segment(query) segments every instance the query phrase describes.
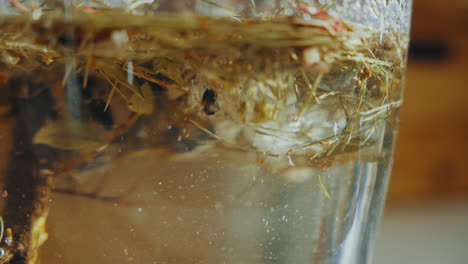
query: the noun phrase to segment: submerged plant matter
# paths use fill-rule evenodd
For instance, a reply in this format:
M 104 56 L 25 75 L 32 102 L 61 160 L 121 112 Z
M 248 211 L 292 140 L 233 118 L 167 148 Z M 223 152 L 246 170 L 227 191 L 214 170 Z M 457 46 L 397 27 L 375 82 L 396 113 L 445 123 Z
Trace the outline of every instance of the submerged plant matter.
M 270 13 L 236 14 L 231 17 L 202 16 L 187 12 L 172 14 L 158 12 L 141 14 L 131 9 L 76 6 L 65 16 L 63 9 L 26 7 L 12 0 L 23 14 L 0 15 L 0 92 L 11 98 L 10 108 L 18 118 L 16 129 L 28 130 L 17 133 L 17 140 L 23 142 L 17 154 L 13 154 L 10 163 L 24 158 L 35 160 L 26 176 L 9 179 L 5 188 L 21 187 L 20 179 L 32 185 L 27 209 L 28 219 L 20 219 L 12 213 L 6 215 L 0 263 L 35 263 L 37 250 L 47 237 L 44 228 L 48 210 L 48 198 L 54 188 L 59 192 L 124 203 L 123 197 L 105 197 L 100 195 L 100 189 L 86 193 L 54 186 L 54 181 L 80 172 L 87 163 L 105 154 L 114 155 L 116 160 L 124 160 L 140 148 L 155 149 L 163 146 L 167 157 L 202 155 L 226 149 L 255 156 L 259 163 L 273 174 L 293 182 L 302 181 L 296 167 L 320 170 L 355 159 L 358 150 L 369 148 L 373 154 L 367 154 L 369 159 L 385 158 L 375 153 L 382 122 L 393 126 L 401 103 L 400 91 L 406 56 L 407 37 L 396 32 L 383 32 L 339 20 L 318 9 L 294 3 Z M 136 142 L 133 149 L 116 154 L 115 147 L 123 141 Z M 38 116 L 34 124 L 23 124 L 31 114 Z M 19 205 L 14 196 L 7 203 L 7 209 Z M 33 109 L 36 101 L 47 102 L 48 107 Z M 333 199 L 318 176 L 320 187 L 329 199 Z M 39 149 L 48 149 L 46 157 L 37 154 Z M 175 129 L 185 131 L 172 139 Z M 26 173 L 11 168 L 9 174 Z M 62 162 L 49 162 L 52 158 Z

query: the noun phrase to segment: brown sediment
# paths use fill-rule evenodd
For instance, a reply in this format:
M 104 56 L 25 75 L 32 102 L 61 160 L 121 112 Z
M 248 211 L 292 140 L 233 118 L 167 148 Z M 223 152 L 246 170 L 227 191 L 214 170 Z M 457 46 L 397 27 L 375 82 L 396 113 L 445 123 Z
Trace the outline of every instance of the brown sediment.
M 30 99 L 12 99 L 14 107 L 13 138 L 13 143 L 6 175 L 5 190 L 9 191 L 6 199 L 6 204 L 3 214 L 4 222 L 7 233 L 0 246 L 4 254 L 0 258 L 0 263 L 6 263 L 25 264 L 34 263 L 38 255 L 38 248 L 47 240 L 47 234 L 45 230 L 45 222 L 49 209 L 49 201 L 52 187 L 48 175 L 42 174 L 40 160 L 53 157 L 51 156 L 45 157 L 44 154 L 54 154 L 40 151 L 33 145 L 32 140 L 35 132 L 42 126 L 51 105 L 47 93 Z

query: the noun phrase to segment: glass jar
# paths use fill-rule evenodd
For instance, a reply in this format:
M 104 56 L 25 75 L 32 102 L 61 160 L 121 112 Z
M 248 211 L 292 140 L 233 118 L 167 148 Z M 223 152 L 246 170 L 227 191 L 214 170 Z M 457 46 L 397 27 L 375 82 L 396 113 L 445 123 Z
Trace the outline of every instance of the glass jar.
M 282 1 L 278 0 L 215 0 L 29 1 L 1 1 L 0 28 L 0 124 L 1 150 L 0 177 L 2 186 L 0 263 L 71 263 L 235 264 L 288 263 L 295 264 L 370 263 L 376 227 L 382 211 L 389 178 L 406 66 L 411 0 Z

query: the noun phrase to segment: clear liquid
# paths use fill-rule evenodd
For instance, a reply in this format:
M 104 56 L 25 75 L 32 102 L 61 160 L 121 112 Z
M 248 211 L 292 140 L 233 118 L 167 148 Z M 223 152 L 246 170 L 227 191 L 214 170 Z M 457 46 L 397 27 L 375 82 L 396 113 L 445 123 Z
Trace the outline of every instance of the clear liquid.
M 66 51 L 48 66 L 40 67 L 26 60 L 23 67 L 32 67 L 31 71 L 13 70 L 1 64 L 7 77 L 5 86 L 11 98 L 4 103 L 11 111 L 4 119 L 6 143 L 7 165 L 1 179 L 10 194 L 3 211 L 6 228 L 12 228 L 15 240 L 22 233 L 32 233 L 30 253 L 39 248 L 40 263 L 205 263 L 209 264 L 312 263 L 364 263 L 369 260 L 376 223 L 381 211 L 390 172 L 394 138 L 400 101 L 401 77 L 404 71 L 395 58 L 396 50 L 374 52 L 372 62 L 332 62 L 328 65 L 304 65 L 306 58 L 283 61 L 298 47 L 288 46 L 283 48 L 256 46 L 242 54 L 236 41 L 225 43 L 227 51 L 206 40 L 201 47 L 185 50 L 189 54 L 182 63 L 175 63 L 175 70 L 161 64 L 163 60 L 177 60 L 180 46 L 169 50 L 166 58 L 153 58 L 153 65 L 144 59 L 118 61 L 125 55 L 119 47 L 111 46 L 85 77 L 83 55 L 72 46 L 59 38 L 58 32 L 49 32 L 43 38 Z M 137 96 L 121 86 L 124 94 L 114 88 L 113 73 L 117 81 L 125 75 L 126 85 L 140 90 Z M 138 69 L 151 64 L 158 80 L 155 84 Z M 46 234 L 37 223 L 46 220 L 48 240 L 37 238 L 33 234 Z M 22 220 L 32 227 L 24 229 L 17 226 Z M 273 59 L 261 52 L 277 52 Z M 113 28 L 118 34 L 131 28 Z M 174 72 L 179 73 L 185 80 L 176 80 Z M 16 211 L 14 206 L 24 206 L 26 211 Z M 209 57 L 205 52 L 224 52 Z M 386 71 L 379 71 L 380 63 L 380 59 Z M 257 57 L 250 57 L 252 50 L 257 51 Z M 192 56 L 207 56 L 202 61 Z M 366 66 L 376 71 L 369 75 Z M 6 251 L 13 246 L 4 242 Z M 312 97 L 311 85 L 317 86 Z M 86 23 L 73 26 L 80 29 Z M 48 191 L 39 192 L 38 186 Z M 150 94 L 145 94 L 145 84 Z
M 327 200 L 318 185 L 317 173 L 312 173 L 309 179 L 299 183 L 287 183 L 283 179 L 262 173 L 261 168 L 255 165 L 241 167 L 234 165 L 229 165 L 231 158 L 224 159 L 220 157 L 177 162 L 157 161 L 136 161 L 124 166 L 135 173 L 114 173 L 113 179 L 139 175 L 141 184 L 134 195 L 142 201 L 142 205 L 130 206 L 89 201 L 79 197 L 72 197 L 55 194 L 50 205 L 54 208 L 49 217 L 49 239 L 42 249 L 43 261 L 67 263 L 124 263 L 128 260 L 145 263 L 361 263 L 367 256 L 373 238 L 376 221 L 381 209 L 381 203 L 384 196 L 390 167 L 388 162 L 374 163 L 356 161 L 321 172 L 321 179 L 332 199 Z M 259 181 L 251 188 L 255 177 Z

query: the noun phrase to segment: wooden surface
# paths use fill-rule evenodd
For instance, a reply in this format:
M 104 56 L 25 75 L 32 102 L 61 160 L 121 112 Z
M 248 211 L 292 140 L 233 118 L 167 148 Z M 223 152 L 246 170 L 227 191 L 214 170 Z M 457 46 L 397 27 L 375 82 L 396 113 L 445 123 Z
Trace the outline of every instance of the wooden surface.
M 400 132 L 397 145 L 394 168 L 389 193 L 389 203 L 418 199 L 428 199 L 455 196 L 468 196 L 468 51 L 468 33 L 466 29 L 468 25 L 468 1 L 462 1 L 452 0 L 453 4 L 444 2 L 445 7 L 441 6 L 441 1 L 415 1 L 412 39 L 413 43 L 435 42 L 446 46 L 448 51 L 448 57 L 437 60 L 428 59 L 410 60 L 409 64 L 404 104 L 401 117 Z

